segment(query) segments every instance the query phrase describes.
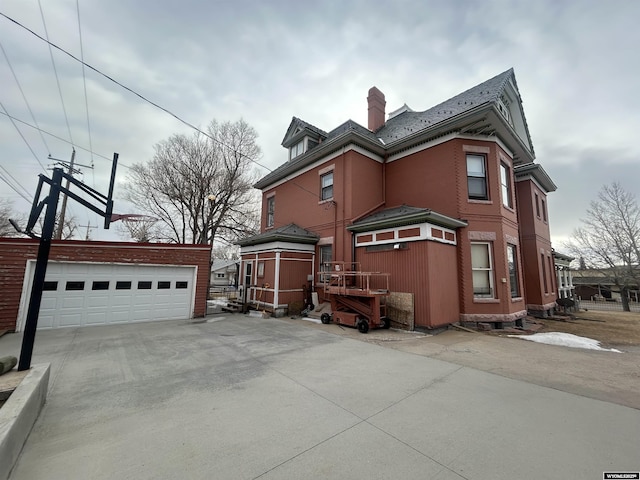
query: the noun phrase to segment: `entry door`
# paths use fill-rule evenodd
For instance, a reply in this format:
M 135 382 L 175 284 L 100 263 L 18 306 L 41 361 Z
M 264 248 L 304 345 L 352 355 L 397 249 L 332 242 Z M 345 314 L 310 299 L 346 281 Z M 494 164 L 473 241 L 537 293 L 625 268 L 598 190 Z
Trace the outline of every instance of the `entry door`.
M 249 294 L 248 292 L 250 287 L 252 283 L 252 272 L 253 262 L 251 261 L 247 261 L 245 265 L 245 276 L 244 287 L 245 285 L 244 292 L 244 296 L 243 300 L 245 304 L 249 298 Z

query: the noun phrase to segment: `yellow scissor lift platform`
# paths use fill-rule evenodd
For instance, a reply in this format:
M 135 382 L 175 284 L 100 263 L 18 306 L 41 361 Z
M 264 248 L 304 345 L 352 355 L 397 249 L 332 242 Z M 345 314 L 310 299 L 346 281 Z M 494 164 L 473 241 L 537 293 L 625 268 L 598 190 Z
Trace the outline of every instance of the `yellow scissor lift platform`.
M 326 297 L 330 298 L 332 314 L 324 313 L 321 317 L 321 321 L 326 324 L 332 321 L 338 324 L 357 328 L 362 333 L 367 333 L 370 328 L 390 328 L 390 320 L 386 316 L 386 298 L 389 294 L 389 278 L 390 274 L 378 272 L 365 272 L 360 270 L 359 264 L 340 262 L 327 262 L 322 265 L 323 271 L 318 273 L 319 283 L 322 287 Z

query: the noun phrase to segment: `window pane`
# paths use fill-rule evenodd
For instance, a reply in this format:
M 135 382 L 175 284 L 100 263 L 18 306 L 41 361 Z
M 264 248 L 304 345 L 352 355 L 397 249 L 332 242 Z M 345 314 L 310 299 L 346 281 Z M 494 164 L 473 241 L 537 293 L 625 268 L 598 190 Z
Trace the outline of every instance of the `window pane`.
M 46 281 L 44 282 L 43 291 L 55 291 L 57 290 L 58 282 L 56 281 Z
M 468 182 L 469 198 L 481 198 L 483 199 L 487 197 L 486 192 L 486 186 L 484 178 L 468 177 Z
M 65 290 L 69 291 L 73 291 L 84 290 L 84 282 L 82 281 L 67 281 L 66 284 Z
M 109 288 L 109 281 L 94 281 L 92 284 L 92 290 L 108 290 Z
M 329 186 L 333 184 L 333 172 L 325 174 L 321 178 L 322 186 L 323 188 Z
M 490 280 L 490 271 L 473 271 L 473 290 L 475 295 L 491 295 Z
M 186 281 L 176 281 L 176 289 L 186 289 L 188 285 L 188 282 Z
M 138 289 L 151 289 L 152 283 L 151 281 L 139 281 L 138 284 Z
M 490 266 L 488 254 L 488 244 L 471 244 L 472 268 L 489 268 Z
M 167 281 L 158 281 L 157 289 L 170 289 L 171 282 Z
M 130 281 L 117 281 L 116 286 L 116 290 L 127 290 L 131 289 L 132 282 Z
M 484 157 L 479 155 L 467 155 L 467 169 L 468 175 L 473 176 L 484 176 L 485 174 L 484 161 Z
M 518 268 L 517 264 L 517 260 L 516 247 L 513 245 L 507 245 L 507 254 L 509 274 L 510 284 L 511 297 L 520 297 L 519 289 Z

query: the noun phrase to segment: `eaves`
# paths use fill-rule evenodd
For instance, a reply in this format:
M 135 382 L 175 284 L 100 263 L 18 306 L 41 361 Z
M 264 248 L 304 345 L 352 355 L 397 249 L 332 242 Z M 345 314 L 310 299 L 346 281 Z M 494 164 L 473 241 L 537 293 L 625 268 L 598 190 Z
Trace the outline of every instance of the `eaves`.
M 332 153 L 347 144 L 353 143 L 380 156 L 385 156 L 385 149 L 383 145 L 374 142 L 359 133 L 355 131 L 347 131 L 318 145 L 304 154 L 278 168 L 261 179 L 252 186 L 261 190 L 312 164 L 318 160 Z
M 368 222 L 363 222 L 354 224 L 347 227 L 348 231 L 359 233 L 388 228 L 392 228 L 428 222 L 445 227 L 454 229 L 468 226 L 468 222 L 443 215 L 433 211 L 427 210 L 413 214 L 405 215 L 398 217 Z

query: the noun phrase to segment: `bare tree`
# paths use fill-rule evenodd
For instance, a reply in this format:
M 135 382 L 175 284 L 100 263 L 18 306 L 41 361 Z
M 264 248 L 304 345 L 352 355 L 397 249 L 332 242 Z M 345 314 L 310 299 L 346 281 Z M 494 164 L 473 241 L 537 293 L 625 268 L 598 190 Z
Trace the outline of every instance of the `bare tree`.
M 572 239 L 566 246 L 573 253 L 582 258 L 585 267 L 600 270 L 602 274 L 612 279 L 614 284 L 620 289 L 624 311 L 629 311 L 627 290 L 640 287 L 640 206 L 632 193 L 625 191 L 619 183 L 603 186 L 598 195 L 597 200 L 592 201 L 586 213 L 586 218 L 581 220 L 584 226 L 575 230 Z
M 260 155 L 256 131 L 244 121 L 219 123 L 213 120 L 207 129 L 207 136 L 196 132 L 193 136 L 175 135 L 157 144 L 153 159 L 146 164 L 135 164 L 132 168 L 125 190 L 126 199 L 147 215 L 158 218 L 158 240 L 179 243 L 213 243 L 214 239 L 230 243 L 239 237 L 257 232 L 259 202 L 252 187 L 256 178 L 253 172 L 253 163 Z
M 21 226 L 24 222 L 24 215 L 20 214 L 13 210 L 13 205 L 11 201 L 3 199 L 0 199 L 0 237 L 15 237 L 20 235 L 10 223 L 9 220 L 11 219 L 15 221 Z

